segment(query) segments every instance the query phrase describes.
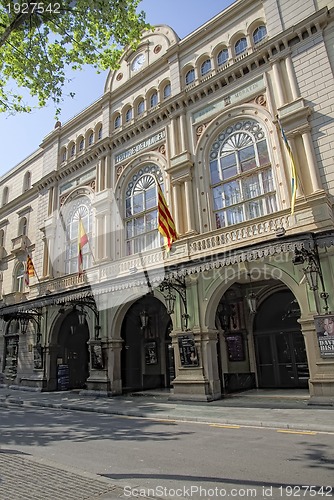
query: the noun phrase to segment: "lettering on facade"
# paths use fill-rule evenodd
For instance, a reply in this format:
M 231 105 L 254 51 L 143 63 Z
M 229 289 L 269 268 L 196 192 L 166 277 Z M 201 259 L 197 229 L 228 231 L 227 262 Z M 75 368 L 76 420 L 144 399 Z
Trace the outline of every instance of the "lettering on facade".
M 198 111 L 193 114 L 193 123 L 196 123 L 201 120 L 203 116 L 208 117 L 221 110 L 226 106 L 240 101 L 244 99 L 245 97 L 256 93 L 264 88 L 263 76 L 252 83 L 231 94 L 224 96 L 222 100 L 217 101 L 206 107 Z
M 115 164 L 117 164 L 151 146 L 159 142 L 164 139 L 165 139 L 165 132 L 163 129 L 162 131 L 135 145 L 130 148 L 131 149 L 126 150 L 115 156 Z

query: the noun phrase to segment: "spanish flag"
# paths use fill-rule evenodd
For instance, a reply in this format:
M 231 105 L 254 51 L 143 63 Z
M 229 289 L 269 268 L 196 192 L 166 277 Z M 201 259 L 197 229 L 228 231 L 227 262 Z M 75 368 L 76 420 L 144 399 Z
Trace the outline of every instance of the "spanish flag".
M 84 246 L 88 243 L 88 237 L 85 230 L 82 220 L 79 218 L 78 239 L 78 272 L 80 276 L 83 272 L 83 257 L 82 250 Z
M 158 191 L 158 229 L 160 233 L 161 233 L 165 240 L 165 245 L 168 253 L 172 247 L 173 241 L 178 240 L 174 221 L 171 215 L 169 210 L 164 196 L 159 183 L 157 183 Z
M 277 117 L 278 122 L 282 138 L 284 143 L 290 159 L 291 171 L 291 215 L 293 215 L 295 206 L 296 196 L 297 186 L 297 182 L 296 169 L 292 151 L 279 118 Z
M 35 276 L 36 275 L 34 265 L 32 259 L 28 253 L 27 257 L 26 266 L 25 279 L 25 283 L 28 287 L 30 283 L 30 278 Z

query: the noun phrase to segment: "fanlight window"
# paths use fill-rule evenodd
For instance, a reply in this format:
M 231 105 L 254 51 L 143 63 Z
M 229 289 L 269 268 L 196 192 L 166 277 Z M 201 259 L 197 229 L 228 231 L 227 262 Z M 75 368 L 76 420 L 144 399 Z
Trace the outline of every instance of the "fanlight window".
M 228 50 L 229 49 L 225 48 L 219 52 L 217 58 L 217 62 L 218 66 L 224 65 L 227 62 L 228 58 Z
M 157 106 L 158 102 L 158 94 L 159 93 L 155 92 L 151 95 L 150 100 L 150 107 L 152 108 L 156 106 Z
M 247 47 L 247 42 L 246 38 L 243 37 L 236 42 L 235 47 L 235 55 L 237 56 L 241 54 L 246 51 Z
M 185 80 L 186 85 L 188 85 L 194 82 L 195 78 L 195 71 L 193 68 L 186 73 Z
M 163 90 L 163 98 L 166 99 L 171 96 L 171 84 L 169 83 L 167 84 L 166 84 Z
M 222 228 L 276 212 L 277 208 L 276 192 L 265 134 L 260 124 L 253 120 L 245 120 L 228 127 L 219 134 L 212 146 L 210 153 L 210 173 L 213 213 L 215 220 L 216 228 Z
M 148 165 L 142 168 L 133 176 L 126 189 L 125 223 L 126 229 L 126 254 L 129 255 L 156 248 L 161 245 L 161 237 L 157 227 L 157 179 L 162 187 L 163 181 L 162 175 L 158 167 L 154 165 Z
M 201 76 L 203 76 L 211 71 L 211 61 L 212 60 L 208 59 L 204 61 L 201 66 Z
M 263 40 L 266 36 L 267 35 L 267 31 L 266 26 L 262 25 L 255 29 L 255 30 L 253 34 L 253 38 L 254 44 L 256 44 Z
M 144 113 L 145 111 L 145 102 L 146 101 L 142 100 L 138 103 L 137 110 L 137 114 L 140 115 Z
M 73 203 L 66 219 L 66 239 L 65 262 L 65 273 L 69 274 L 78 272 L 79 239 L 79 223 L 81 218 L 81 220 L 84 230 L 88 238 L 88 243 L 82 247 L 83 262 L 82 269 L 87 269 L 91 266 L 92 254 L 91 256 L 92 214 L 88 201 L 82 198 L 81 198 Z
M 116 129 L 120 127 L 121 125 L 121 116 L 119 115 L 117 115 L 114 122 L 114 128 Z

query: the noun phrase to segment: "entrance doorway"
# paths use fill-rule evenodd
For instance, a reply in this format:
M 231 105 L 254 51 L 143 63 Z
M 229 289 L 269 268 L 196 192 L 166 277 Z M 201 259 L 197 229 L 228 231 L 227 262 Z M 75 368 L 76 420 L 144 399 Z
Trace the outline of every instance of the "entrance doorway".
M 263 302 L 255 318 L 254 339 L 258 381 L 258 388 L 308 388 L 309 374 L 305 344 L 300 326 L 297 321 L 300 316 L 300 310 L 292 293 L 288 290 L 283 290 L 275 293 Z
M 57 358 L 58 376 L 58 389 L 80 389 L 85 387 L 86 381 L 89 375 L 89 353 L 88 349 L 89 331 L 87 323 L 79 324 L 78 314 L 74 310 L 65 318 L 60 328 L 58 339 L 58 354 Z M 59 387 L 60 381 L 60 377 L 64 378 L 62 374 L 66 373 L 66 383 L 61 382 L 62 387 Z
M 122 328 L 122 338 L 124 342 L 121 357 L 121 371 L 123 392 L 127 392 L 170 387 L 175 374 L 173 353 L 170 348 L 171 342 L 169 334 L 171 330 L 171 321 L 164 305 L 157 298 L 150 296 L 146 296 L 133 304 L 128 311 L 123 321 Z M 146 318 L 147 325 L 143 325 L 141 318 Z

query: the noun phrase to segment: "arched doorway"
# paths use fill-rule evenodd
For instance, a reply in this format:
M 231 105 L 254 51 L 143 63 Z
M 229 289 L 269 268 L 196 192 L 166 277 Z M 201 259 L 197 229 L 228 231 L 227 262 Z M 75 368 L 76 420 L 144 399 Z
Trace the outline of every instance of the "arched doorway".
M 164 305 L 157 299 L 151 296 L 145 296 L 133 304 L 129 309 L 123 321 L 122 328 L 122 337 L 124 341 L 121 358 L 122 387 L 124 392 L 136 391 L 170 387 L 174 376 L 174 359 L 171 347 L 171 339 L 169 335 L 171 330 L 171 321 Z
M 259 308 L 254 321 L 254 340 L 258 382 L 258 388 L 308 388 L 309 374 L 305 344 L 300 325 L 296 320 L 301 316 L 298 304 L 290 290 L 282 290 L 274 293 L 263 302 Z
M 77 389 L 84 388 L 89 374 L 89 353 L 88 349 L 89 331 L 87 323 L 80 324 L 77 311 L 74 310 L 68 314 L 61 324 L 58 336 L 58 350 L 57 359 L 58 373 L 60 366 L 67 367 L 66 372 L 68 375 L 68 384 L 64 385 L 69 389 Z M 59 381 L 59 372 L 58 374 L 58 383 Z

